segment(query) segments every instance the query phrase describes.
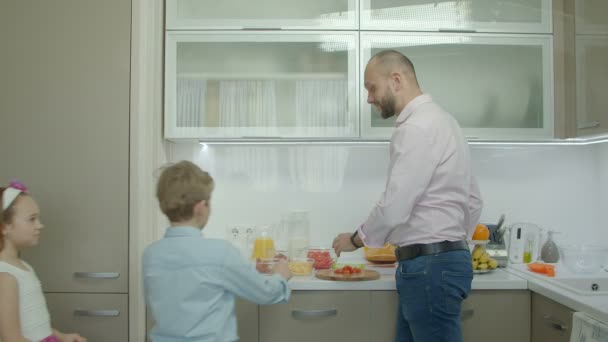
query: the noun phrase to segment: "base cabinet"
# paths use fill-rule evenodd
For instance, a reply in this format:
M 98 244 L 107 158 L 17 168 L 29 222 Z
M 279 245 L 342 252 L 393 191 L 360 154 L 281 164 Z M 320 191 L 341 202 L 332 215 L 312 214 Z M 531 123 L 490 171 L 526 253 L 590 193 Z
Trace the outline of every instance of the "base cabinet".
M 236 299 L 235 308 L 237 319 L 239 342 L 258 342 L 258 328 L 259 324 L 258 313 L 258 305 L 241 299 Z M 150 341 L 149 335 L 151 330 L 154 326 L 154 319 L 150 310 L 146 309 L 146 340 Z
M 462 306 L 461 316 L 463 332 L 463 341 L 470 342 L 481 342 L 485 341 L 500 342 L 530 342 L 530 321 L 531 295 L 529 290 L 475 290 L 465 301 Z
M 46 293 L 45 295 L 51 318 L 53 327 L 62 332 L 70 333 L 74 332 L 78 333 L 84 337 L 89 341 L 128 341 L 128 294 L 100 294 Z
M 289 303 L 269 306 L 259 306 L 260 318 L 260 341 L 267 342 L 307 342 L 314 341 L 318 342 L 327 341 L 371 342 L 369 325 L 370 313 L 369 309 L 370 299 L 370 291 L 293 291 Z
M 235 307 L 237 319 L 239 342 L 259 342 L 259 312 L 258 314 L 259 307 L 257 304 L 243 300 L 237 298 Z
M 530 342 L 530 308 L 531 296 L 528 290 L 474 290 L 463 304 L 461 316 L 463 335 L 463 341 L 468 342 Z M 371 303 L 370 310 L 371 334 L 374 338 L 369 341 L 382 341 L 391 342 L 395 339 L 398 298 L 396 291 L 371 291 Z
M 534 293 L 532 296 L 532 342 L 570 342 L 571 328 L 572 319 L 574 311 L 569 308 L 564 306 L 541 295 Z

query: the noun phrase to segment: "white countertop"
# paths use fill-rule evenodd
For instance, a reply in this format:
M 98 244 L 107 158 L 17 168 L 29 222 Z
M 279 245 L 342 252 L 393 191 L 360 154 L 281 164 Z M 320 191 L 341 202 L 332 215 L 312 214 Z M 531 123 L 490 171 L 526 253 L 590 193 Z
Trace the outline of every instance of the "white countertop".
M 528 281 L 528 287 L 531 291 L 536 292 L 576 311 L 584 312 L 596 319 L 604 323 L 608 323 L 608 295 L 580 295 L 559 286 L 544 276 L 528 271 L 526 265 L 512 265 L 507 268 L 507 271 Z M 556 277 L 558 280 L 560 276 L 594 277 L 599 277 L 606 278 L 607 274 L 603 271 L 594 275 L 574 275 L 566 270 L 560 264 L 556 264 Z
M 511 265 L 505 269 L 500 268 L 486 274 L 475 274 L 472 284 L 472 290 L 490 290 L 527 289 L 540 294 L 574 310 L 583 312 L 600 321 L 608 324 L 608 295 L 581 295 L 559 286 L 544 276 L 528 271 L 527 266 L 523 265 Z M 385 268 L 375 268 L 366 266 L 381 273 L 381 279 L 370 281 L 331 281 L 318 279 L 313 276 L 295 276 L 289 281 L 289 285 L 292 290 L 373 290 L 396 290 L 394 274 L 395 269 Z M 567 276 L 586 277 L 608 277 L 608 273 L 599 273 L 595 275 L 574 275 L 565 270 L 559 263 L 556 267 L 556 278 Z M 342 261 L 349 263 L 365 263 L 361 258 Z
M 381 278 L 377 280 L 365 281 L 333 281 L 317 279 L 313 276 L 295 276 L 289 281 L 289 285 L 292 290 L 396 290 L 394 273 L 395 269 L 384 269 L 380 270 Z M 526 280 L 502 269 L 497 269 L 492 272 L 481 274 L 475 274 L 472 284 L 473 290 L 489 290 L 512 289 L 528 289 Z M 378 268 L 372 268 L 368 267 L 368 269 L 378 270 Z

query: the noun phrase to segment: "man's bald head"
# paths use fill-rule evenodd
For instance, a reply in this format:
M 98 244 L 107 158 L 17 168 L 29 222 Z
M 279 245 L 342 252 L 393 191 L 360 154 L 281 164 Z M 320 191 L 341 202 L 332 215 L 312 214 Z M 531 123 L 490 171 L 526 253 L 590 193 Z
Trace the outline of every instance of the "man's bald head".
M 415 85 L 418 86 L 415 70 L 411 60 L 399 52 L 394 50 L 385 50 L 378 53 L 371 58 L 368 64 L 368 67 L 372 67 L 380 74 L 387 77 L 394 72 L 400 72 L 411 82 Z

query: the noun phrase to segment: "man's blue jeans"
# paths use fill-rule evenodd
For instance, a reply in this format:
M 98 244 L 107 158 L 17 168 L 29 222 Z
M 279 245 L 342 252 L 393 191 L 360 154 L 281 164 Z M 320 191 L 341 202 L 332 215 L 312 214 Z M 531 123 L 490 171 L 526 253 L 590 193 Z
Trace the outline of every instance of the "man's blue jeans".
M 396 283 L 399 296 L 399 306 L 396 337 L 395 342 L 462 342 L 460 315 L 462 301 L 467 297 L 471 289 L 471 284 L 473 277 L 471 259 L 471 253 L 467 250 L 456 250 L 433 255 L 421 256 L 409 260 L 401 261 L 396 272 Z

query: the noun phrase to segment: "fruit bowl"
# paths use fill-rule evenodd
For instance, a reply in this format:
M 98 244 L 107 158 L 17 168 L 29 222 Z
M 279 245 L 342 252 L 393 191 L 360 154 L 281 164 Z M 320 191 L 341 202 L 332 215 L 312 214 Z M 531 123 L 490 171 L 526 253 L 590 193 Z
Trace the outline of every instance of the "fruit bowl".
M 477 243 L 471 252 L 472 264 L 473 273 L 487 273 L 492 271 L 498 267 L 498 261 L 490 256 L 486 250 L 484 244 Z

